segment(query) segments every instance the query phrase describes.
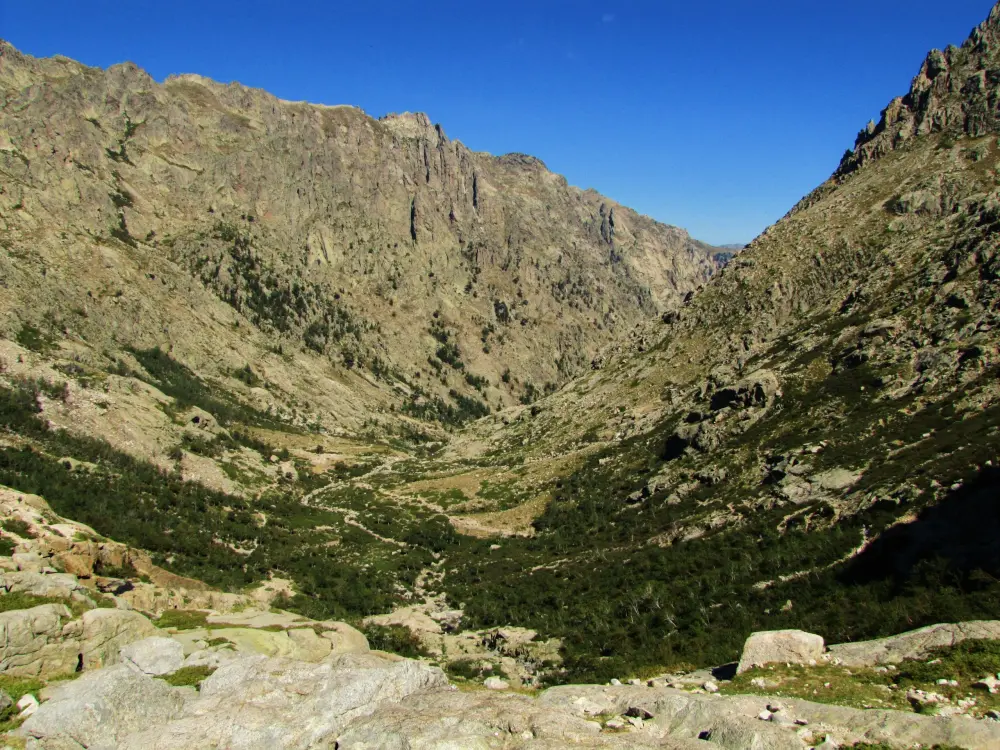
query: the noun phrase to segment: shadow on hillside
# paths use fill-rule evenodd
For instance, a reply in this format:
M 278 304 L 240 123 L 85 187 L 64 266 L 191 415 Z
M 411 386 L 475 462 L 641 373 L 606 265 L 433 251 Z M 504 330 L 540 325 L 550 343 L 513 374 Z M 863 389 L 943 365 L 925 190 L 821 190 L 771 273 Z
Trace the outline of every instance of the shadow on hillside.
M 953 491 L 938 505 L 923 510 L 914 521 L 894 527 L 885 532 L 839 573 L 838 577 L 844 585 L 862 585 L 878 581 L 891 581 L 895 587 L 903 588 L 915 578 L 924 578 L 929 566 L 934 568 L 956 583 L 967 579 L 970 574 L 978 578 L 1000 578 L 1000 469 L 986 466 L 970 481 L 957 490 Z

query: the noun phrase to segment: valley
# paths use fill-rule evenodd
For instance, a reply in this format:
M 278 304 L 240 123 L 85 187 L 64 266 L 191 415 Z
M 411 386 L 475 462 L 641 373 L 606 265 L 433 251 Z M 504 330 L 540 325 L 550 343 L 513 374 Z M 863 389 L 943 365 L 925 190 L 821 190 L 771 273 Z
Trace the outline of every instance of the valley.
M 374 648 L 433 663 L 467 692 L 499 677 L 525 693 L 553 687 L 551 706 L 580 685 L 689 679 L 704 694 L 707 669 L 737 662 L 752 632 L 801 630 L 841 645 L 945 623 L 1000 620 L 1000 449 L 1000 116 L 997 105 L 1000 11 L 997 7 L 962 47 L 930 52 L 909 90 L 863 130 L 832 176 L 742 250 L 715 248 L 587 190 L 573 188 L 531 156 L 473 153 L 421 114 L 372 119 L 357 109 L 285 102 L 261 91 L 184 75 L 159 83 L 131 64 L 96 70 L 63 58 L 34 59 L 0 41 L 0 486 L 5 494 L 38 497 L 48 510 L 0 532 L 1 569 L 24 573 L 16 557 L 75 522 L 97 541 L 140 553 L 143 567 L 72 572 L 55 552 L 45 574 L 74 573 L 91 590 L 103 575 L 151 593 L 128 605 L 176 633 L 270 613 L 282 632 L 308 620 L 318 638 L 344 624 Z M 932 690 L 931 672 L 843 672 L 837 664 L 779 677 L 797 701 L 830 675 L 853 709 L 877 698 L 896 711 L 914 702 L 889 684 Z M 723 684 L 723 693 L 773 693 L 756 673 Z M 624 730 L 629 703 L 602 716 L 598 732 Z M 992 665 L 993 646 L 976 643 L 968 652 Z M 996 706 L 984 697 L 977 718 Z

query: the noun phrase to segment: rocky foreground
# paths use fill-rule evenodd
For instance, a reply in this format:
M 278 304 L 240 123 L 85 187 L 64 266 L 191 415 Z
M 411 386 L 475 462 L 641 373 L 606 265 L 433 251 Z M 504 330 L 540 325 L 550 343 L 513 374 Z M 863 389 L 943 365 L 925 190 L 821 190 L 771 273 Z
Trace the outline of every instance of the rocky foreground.
M 50 750 L 77 748 L 183 749 L 194 748 L 404 748 L 719 747 L 728 749 L 834 747 L 865 741 L 891 747 L 944 745 L 983 750 L 1000 746 L 1000 721 L 959 716 L 935 716 L 889 710 L 863 710 L 796 699 L 777 700 L 761 695 L 719 695 L 719 686 L 707 679 L 700 687 L 683 680 L 670 687 L 661 683 L 560 686 L 531 695 L 486 689 L 459 690 L 436 666 L 369 649 L 361 633 L 345 638 L 323 658 L 308 660 L 254 653 L 244 644 L 193 641 L 162 630 L 104 655 L 106 665 L 39 690 L 40 706 L 32 695 L 18 702 L 24 723 L 8 737 L 9 745 Z M 804 634 L 755 634 L 757 654 L 796 659 Z M 13 621 L 52 615 L 45 606 L 4 614 L 7 638 L 4 665 L 11 665 Z M 910 648 L 910 654 L 956 630 L 946 628 L 896 641 L 894 648 Z M 300 621 L 294 629 L 286 616 L 272 616 L 288 636 L 305 633 L 319 640 L 322 624 Z M 979 623 L 970 632 L 1000 634 L 1000 623 Z M 886 652 L 885 643 L 871 653 Z

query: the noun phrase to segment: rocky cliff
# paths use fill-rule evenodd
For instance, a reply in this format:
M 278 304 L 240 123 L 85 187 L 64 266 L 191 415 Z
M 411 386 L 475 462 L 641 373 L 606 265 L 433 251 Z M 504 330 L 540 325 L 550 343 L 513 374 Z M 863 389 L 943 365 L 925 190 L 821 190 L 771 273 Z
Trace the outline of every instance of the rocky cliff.
M 894 98 L 884 110 L 878 123 L 871 121 L 858 135 L 854 148 L 846 152 L 836 175 L 841 177 L 892 151 L 908 147 L 917 137 L 937 134 L 947 141 L 962 136 L 977 138 L 996 132 L 1000 126 L 997 87 L 1000 82 L 1000 70 L 997 66 L 997 56 L 1000 45 L 1000 10 L 995 6 L 987 19 L 973 30 L 969 38 L 960 48 L 950 47 L 944 51 L 934 50 L 929 53 L 905 96 Z

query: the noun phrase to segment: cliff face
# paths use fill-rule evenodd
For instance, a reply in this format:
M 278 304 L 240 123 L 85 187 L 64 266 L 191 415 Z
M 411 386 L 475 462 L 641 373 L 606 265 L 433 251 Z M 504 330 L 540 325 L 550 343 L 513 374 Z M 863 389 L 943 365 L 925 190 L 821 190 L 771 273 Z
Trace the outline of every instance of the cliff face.
M 601 347 L 705 281 L 717 266 L 712 247 L 694 241 L 682 230 L 655 222 L 595 193 L 574 188 L 534 158 L 514 153 L 499 157 L 471 151 L 421 114 L 392 115 L 377 121 L 355 108 L 287 102 L 257 90 L 185 74 L 159 84 L 131 63 L 98 70 L 61 58 L 34 60 L 5 43 L 0 48 L 0 164 L 7 182 L 0 204 L 10 326 L 59 318 L 63 327 L 96 348 L 117 343 L 170 345 L 177 350 L 225 351 L 237 325 L 240 340 L 260 334 L 272 349 L 304 347 L 338 370 L 363 369 L 400 388 L 417 413 L 435 394 L 463 393 L 492 406 L 526 397 L 579 371 Z M 198 315 L 209 313 L 226 325 L 200 345 Z M 67 310 L 80 308 L 88 314 L 66 324 Z

